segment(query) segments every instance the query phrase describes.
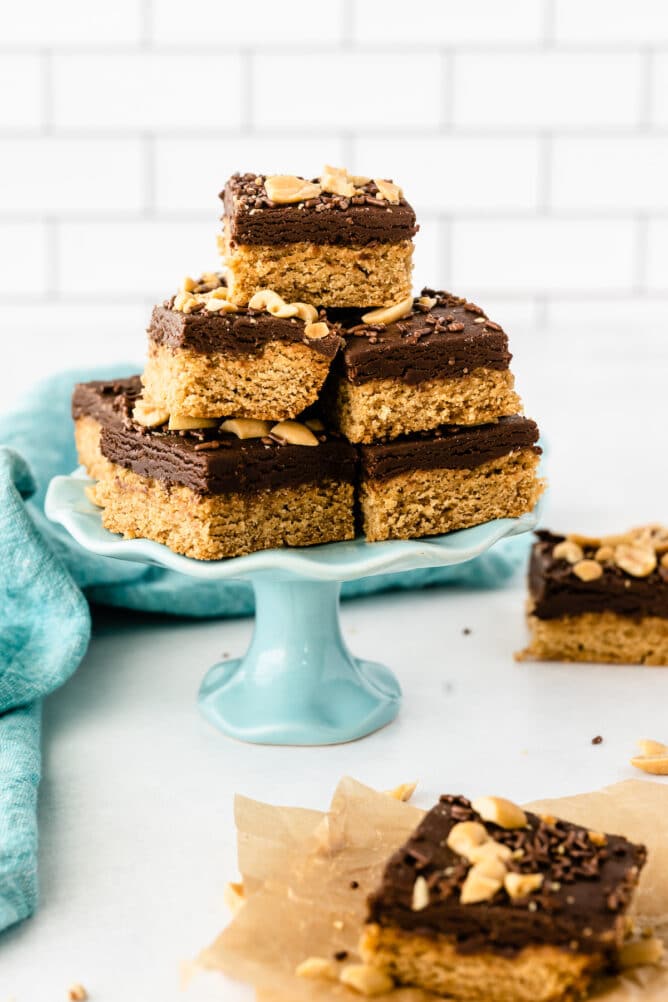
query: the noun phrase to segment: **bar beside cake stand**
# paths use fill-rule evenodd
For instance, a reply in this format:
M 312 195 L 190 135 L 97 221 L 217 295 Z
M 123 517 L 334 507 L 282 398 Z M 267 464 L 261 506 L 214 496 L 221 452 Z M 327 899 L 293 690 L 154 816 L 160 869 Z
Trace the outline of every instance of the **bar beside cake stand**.
M 256 608 L 254 631 L 249 649 L 241 659 L 222 661 L 208 670 L 199 692 L 199 706 L 206 719 L 227 735 L 252 743 L 284 745 L 315 745 L 341 743 L 362 737 L 393 721 L 400 708 L 401 687 L 391 670 L 384 665 L 354 657 L 343 639 L 338 612 L 341 583 L 377 574 L 459 564 L 479 556 L 502 539 L 532 530 L 538 521 L 536 511 L 514 519 L 500 519 L 437 537 L 369 543 L 362 539 L 303 548 L 274 549 L 218 561 L 201 561 L 173 553 L 164 545 L 144 539 L 125 540 L 103 528 L 100 510 L 89 501 L 84 490 L 91 482 L 82 470 L 52 479 L 44 504 L 48 519 L 63 526 L 81 547 L 98 555 L 163 567 L 198 579 L 213 582 L 248 581 L 254 588 Z

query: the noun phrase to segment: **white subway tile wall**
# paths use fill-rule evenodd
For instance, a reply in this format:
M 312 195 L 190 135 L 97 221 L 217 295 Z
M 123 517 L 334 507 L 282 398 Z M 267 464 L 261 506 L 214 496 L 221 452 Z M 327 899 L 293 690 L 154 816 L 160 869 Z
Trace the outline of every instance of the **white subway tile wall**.
M 420 214 L 415 283 L 443 286 L 476 298 L 509 327 L 529 331 L 579 321 L 585 329 L 665 325 L 668 311 L 668 4 L 661 0 L 330 0 L 325 9 L 305 0 L 222 5 L 216 0 L 118 0 L 105 6 L 84 0 L 39 1 L 14 7 L 0 34 L 0 327 L 40 340 L 58 335 L 67 358 L 78 358 L 89 323 L 103 362 L 135 343 L 138 358 L 150 304 L 168 295 L 182 275 L 215 266 L 220 188 L 234 169 L 317 173 L 324 162 L 347 165 L 357 172 L 395 177 Z

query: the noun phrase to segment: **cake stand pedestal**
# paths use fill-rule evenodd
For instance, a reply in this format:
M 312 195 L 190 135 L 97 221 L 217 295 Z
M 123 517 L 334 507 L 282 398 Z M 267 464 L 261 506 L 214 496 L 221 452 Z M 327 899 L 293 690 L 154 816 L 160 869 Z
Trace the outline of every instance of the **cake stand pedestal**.
M 99 555 L 159 566 L 211 582 L 248 581 L 253 585 L 256 603 L 255 625 L 251 644 L 243 658 L 219 662 L 208 671 L 199 690 L 199 706 L 205 717 L 225 734 L 248 742 L 282 745 L 315 745 L 339 743 L 360 738 L 391 722 L 400 710 L 401 691 L 398 681 L 387 666 L 353 657 L 342 636 L 338 611 L 341 583 L 372 575 L 458 564 L 477 557 L 503 538 L 532 530 L 538 521 L 535 511 L 516 519 L 500 519 L 438 537 L 370 543 L 362 539 L 311 547 L 268 550 L 221 561 L 200 561 L 173 553 L 162 544 L 143 539 L 126 540 L 102 528 L 101 511 L 89 502 L 84 491 L 90 481 L 81 471 L 52 479 L 45 502 L 46 517 L 64 527 L 80 546 Z

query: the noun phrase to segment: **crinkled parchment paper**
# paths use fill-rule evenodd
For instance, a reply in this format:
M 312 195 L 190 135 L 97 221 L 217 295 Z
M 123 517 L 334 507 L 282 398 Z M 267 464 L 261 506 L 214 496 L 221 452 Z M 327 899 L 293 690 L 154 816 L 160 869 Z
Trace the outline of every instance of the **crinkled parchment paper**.
M 197 965 L 254 985 L 259 1002 L 329 1002 L 362 998 L 337 982 L 296 978 L 294 968 L 310 955 L 333 959 L 335 952 L 346 950 L 349 956 L 337 966 L 358 961 L 357 942 L 365 916 L 365 897 L 376 885 L 388 856 L 407 838 L 424 814 L 421 810 L 370 789 L 346 777 L 338 785 L 328 812 L 270 806 L 238 796 L 235 805 L 240 869 L 248 899 L 225 930 L 198 958 Z M 531 804 L 531 809 L 552 813 L 593 829 L 621 834 L 648 845 L 649 857 L 635 901 L 635 917 L 668 942 L 668 785 L 629 780 L 594 793 Z M 668 1002 L 668 966 L 637 968 L 601 985 L 592 997 L 617 1002 Z M 381 998 L 397 1002 L 424 1002 L 435 997 L 416 989 L 401 989 Z

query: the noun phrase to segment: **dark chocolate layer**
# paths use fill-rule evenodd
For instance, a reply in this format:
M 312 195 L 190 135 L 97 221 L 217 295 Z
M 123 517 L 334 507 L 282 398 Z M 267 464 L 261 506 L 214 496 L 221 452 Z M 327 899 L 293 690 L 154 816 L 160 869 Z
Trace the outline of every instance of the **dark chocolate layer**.
M 89 416 L 104 424 L 115 422 L 123 423 L 130 420 L 132 410 L 142 391 L 141 377 L 137 374 L 126 378 L 107 381 L 92 381 L 75 385 L 72 397 L 72 416 L 75 420 L 81 417 Z
M 478 368 L 507 370 L 512 357 L 508 349 L 508 339 L 500 325 L 490 321 L 480 307 L 445 292 L 423 289 L 421 296 L 436 299 L 436 305 L 427 310 L 420 308 L 416 301 L 412 312 L 400 321 L 387 325 L 370 326 L 361 323 L 362 311 L 329 311 L 330 319 L 339 321 L 346 343 L 340 366 L 346 379 L 357 386 L 375 379 L 394 379 L 412 385 L 436 378 L 458 378 Z
M 535 445 L 539 436 L 538 427 L 533 420 L 518 415 L 502 418 L 496 423 L 470 427 L 458 426 L 445 426 L 435 431 L 403 436 L 388 442 L 359 446 L 362 475 L 370 480 L 385 480 L 413 470 L 452 469 L 473 469 L 487 462 L 520 449 L 530 448 L 537 453 L 541 450 Z
M 373 243 L 395 243 L 411 239 L 417 230 L 413 208 L 402 198 L 398 204 L 376 200 L 375 195 L 378 190 L 373 182 L 366 185 L 363 194 L 350 199 L 327 193 L 298 204 L 275 204 L 269 200 L 264 189 L 265 175 L 235 174 L 230 179 L 221 195 L 232 241 L 237 244 L 276 245 L 303 242 L 318 244 L 365 245 Z
M 648 616 L 668 618 L 668 570 L 659 566 L 646 577 L 634 577 L 613 564 L 602 563 L 602 576 L 592 581 L 583 581 L 573 572 L 572 565 L 563 559 L 554 559 L 553 548 L 566 537 L 546 531 L 536 533 L 538 538 L 532 549 L 529 567 L 529 590 L 533 605 L 532 614 L 541 619 L 547 620 L 569 615 L 609 612 L 637 618 Z M 595 548 L 583 550 L 585 558 L 593 560 Z
M 290 343 L 302 343 L 325 358 L 333 359 L 343 342 L 333 329 L 328 336 L 320 339 L 309 339 L 304 336 L 305 322 L 297 318 L 279 318 L 265 312 L 240 307 L 237 313 L 212 313 L 203 309 L 197 312 L 186 313 L 173 309 L 172 300 L 154 308 L 148 330 L 149 339 L 156 344 L 176 349 L 186 348 L 202 354 L 218 353 L 253 355 L 262 351 L 269 342 L 277 340 Z
M 604 846 L 593 844 L 585 829 L 564 821 L 546 820 L 528 812 L 526 828 L 506 830 L 491 823 L 484 823 L 490 837 L 523 854 L 505 864 L 513 872 L 543 874 L 543 887 L 524 898 L 512 900 L 503 888 L 489 901 L 462 905 L 458 899 L 470 863 L 445 845 L 451 827 L 460 822 L 482 820 L 464 797 L 444 796 L 426 816 L 412 837 L 388 862 L 379 890 L 369 898 L 369 921 L 430 936 L 440 934 L 454 938 L 459 952 L 472 953 L 490 950 L 511 955 L 530 945 L 550 944 L 577 952 L 614 952 L 615 925 L 628 906 L 646 855 L 645 848 L 610 834 Z M 414 883 L 422 875 L 428 883 L 430 900 L 427 907 L 418 911 L 411 908 Z
M 102 428 L 100 447 L 103 455 L 111 461 L 142 476 L 159 480 L 171 485 L 186 486 L 199 495 L 235 493 L 247 494 L 272 488 L 297 486 L 321 481 L 352 482 L 355 474 L 356 459 L 354 447 L 332 433 L 319 434 L 320 444 L 311 447 L 277 443 L 269 438 L 241 440 L 216 428 L 185 432 L 171 432 L 163 428 L 149 430 L 133 421 L 131 416 L 139 385 L 137 376 L 126 394 L 118 392 L 119 382 L 81 384 L 75 389 L 73 412 L 75 417 L 90 416 L 100 421 Z

